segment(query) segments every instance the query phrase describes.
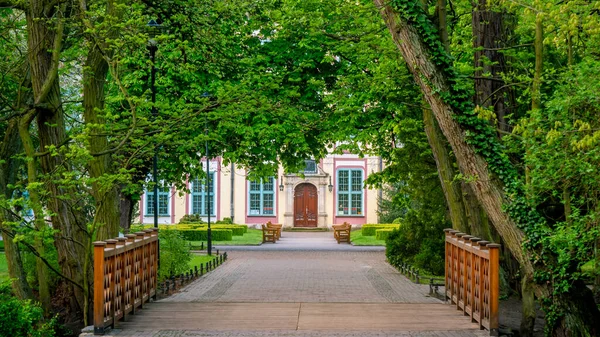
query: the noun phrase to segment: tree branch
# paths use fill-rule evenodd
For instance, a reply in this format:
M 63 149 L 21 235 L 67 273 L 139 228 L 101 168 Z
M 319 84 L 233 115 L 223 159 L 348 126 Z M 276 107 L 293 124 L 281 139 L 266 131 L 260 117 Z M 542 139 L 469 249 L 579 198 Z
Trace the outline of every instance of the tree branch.
M 41 260 L 48 268 L 54 272 L 60 277 L 82 290 L 84 290 L 82 285 L 79 284 L 56 269 L 50 264 L 48 260 L 41 256 L 33 246 L 25 241 L 19 241 L 20 244 L 22 244 L 29 249 L 31 253 Z M 5 228 L 4 231 L 6 233 L 13 239 L 15 238 L 15 234 L 7 228 Z

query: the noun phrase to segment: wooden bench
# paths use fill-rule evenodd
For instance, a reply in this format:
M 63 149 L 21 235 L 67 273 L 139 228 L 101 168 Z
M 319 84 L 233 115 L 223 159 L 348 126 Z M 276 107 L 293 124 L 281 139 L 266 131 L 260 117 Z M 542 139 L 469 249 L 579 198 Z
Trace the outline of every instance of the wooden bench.
M 273 224 L 269 221 L 268 223 L 267 221 L 266 227 L 270 229 L 275 229 L 277 230 L 276 234 L 277 234 L 276 240 L 279 240 L 281 237 L 282 228 L 282 224 Z
M 277 239 L 277 229 L 273 228 L 269 228 L 265 225 L 263 223 L 262 227 L 263 241 L 263 243 L 268 242 L 276 243 Z
M 350 243 L 350 241 L 351 225 L 345 222 L 341 225 L 333 225 L 332 227 L 334 231 L 334 238 L 337 240 L 338 244 L 342 242 L 345 242 Z

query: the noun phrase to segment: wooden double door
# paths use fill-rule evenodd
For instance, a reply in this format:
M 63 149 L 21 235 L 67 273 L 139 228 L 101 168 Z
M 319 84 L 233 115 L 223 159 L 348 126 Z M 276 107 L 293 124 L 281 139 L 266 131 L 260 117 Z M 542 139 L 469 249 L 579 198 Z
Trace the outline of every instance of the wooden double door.
M 297 186 L 294 191 L 294 227 L 317 227 L 318 223 L 318 195 L 316 186 L 308 183 L 304 183 Z

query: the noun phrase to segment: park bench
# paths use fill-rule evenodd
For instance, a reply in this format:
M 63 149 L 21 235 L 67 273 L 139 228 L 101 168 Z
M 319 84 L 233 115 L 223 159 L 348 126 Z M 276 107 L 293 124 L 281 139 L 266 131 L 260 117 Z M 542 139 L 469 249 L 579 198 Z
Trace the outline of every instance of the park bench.
M 274 228 L 269 228 L 265 225 L 263 223 L 262 227 L 263 239 L 263 243 L 268 242 L 276 243 L 277 239 L 277 234 L 278 230 Z
M 276 240 L 279 240 L 281 237 L 282 228 L 282 224 L 272 224 L 269 220 L 266 225 L 268 229 L 275 229 L 277 230 L 276 234 L 277 234 Z
M 345 242 L 350 243 L 350 239 L 351 225 L 345 222 L 341 225 L 333 225 L 332 227 L 334 231 L 334 238 L 337 240 L 338 244 L 342 242 Z

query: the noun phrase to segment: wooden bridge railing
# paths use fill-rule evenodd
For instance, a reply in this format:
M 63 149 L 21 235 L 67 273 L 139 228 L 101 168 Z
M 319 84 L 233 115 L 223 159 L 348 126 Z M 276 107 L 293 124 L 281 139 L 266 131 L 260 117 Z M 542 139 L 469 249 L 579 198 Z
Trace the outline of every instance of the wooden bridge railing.
M 108 327 L 114 328 L 114 323 L 129 313 L 133 313 L 152 297 L 156 297 L 158 257 L 158 229 L 149 229 L 133 234 L 129 234 L 122 238 L 110 240 L 94 242 L 94 334 L 103 335 Z
M 479 324 L 480 329 L 487 328 L 492 336 L 498 336 L 499 320 L 498 314 L 499 298 L 499 245 L 450 229 L 445 229 L 445 294 L 447 299 L 466 315 L 470 316 L 473 321 Z

